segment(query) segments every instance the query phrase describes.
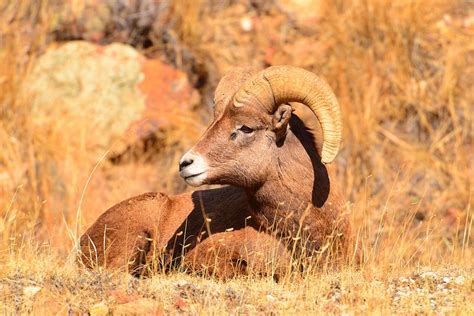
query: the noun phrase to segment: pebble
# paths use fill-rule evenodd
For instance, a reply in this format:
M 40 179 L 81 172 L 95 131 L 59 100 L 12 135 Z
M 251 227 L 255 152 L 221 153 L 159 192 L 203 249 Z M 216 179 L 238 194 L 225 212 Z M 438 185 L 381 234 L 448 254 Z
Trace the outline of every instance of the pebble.
M 23 289 L 23 293 L 25 296 L 30 298 L 36 295 L 41 289 L 41 287 L 35 286 L 28 286 Z
M 253 23 L 250 17 L 243 17 L 240 21 L 240 25 L 243 31 L 248 32 L 252 30 L 253 28 Z
M 271 302 L 277 301 L 276 300 L 276 298 L 270 294 L 267 294 L 266 299 Z
M 180 287 L 184 287 L 188 285 L 189 283 L 188 281 L 184 280 L 177 280 L 179 281 L 175 282 L 175 286 Z
M 455 278 L 454 282 L 459 285 L 460 285 L 464 284 L 465 280 L 466 279 L 462 276 L 459 276 Z
M 424 279 L 437 279 L 438 277 L 438 276 L 435 272 L 431 272 L 427 271 L 429 272 L 424 272 L 420 274 L 420 277 Z
M 451 278 L 447 277 L 443 277 L 442 280 L 444 283 L 449 284 L 451 282 Z

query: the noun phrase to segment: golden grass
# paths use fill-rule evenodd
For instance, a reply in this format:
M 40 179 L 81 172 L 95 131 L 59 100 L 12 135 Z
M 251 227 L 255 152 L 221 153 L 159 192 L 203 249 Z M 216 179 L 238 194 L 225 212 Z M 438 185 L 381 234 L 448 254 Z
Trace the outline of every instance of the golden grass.
M 397 312 L 420 313 L 443 312 L 474 314 L 472 210 L 474 83 L 474 37 L 473 8 L 465 1 L 330 1 L 318 10 L 325 10 L 316 27 L 295 27 L 274 10 L 265 15 L 252 15 L 260 32 L 243 33 L 239 31 L 240 8 L 230 7 L 216 12 L 206 10 L 206 2 L 199 1 L 189 7 L 178 1 L 173 9 L 177 16 L 176 33 L 180 40 L 213 63 L 217 78 L 231 65 L 248 64 L 262 68 L 269 46 L 276 51 L 271 61 L 303 66 L 323 75 L 334 89 L 342 107 L 344 119 L 344 144 L 337 161 L 338 178 L 348 198 L 347 210 L 352 218 L 354 240 L 364 251 L 366 261 L 357 269 L 350 265 L 337 271 L 326 269 L 313 271 L 308 275 L 292 274 L 279 283 L 250 276 L 225 283 L 177 273 L 158 275 L 146 280 L 135 280 L 124 274 L 91 273 L 78 270 L 69 257 L 78 233 L 103 210 L 124 198 L 149 190 L 178 191 L 175 165 L 180 154 L 196 137 L 183 117 L 183 129 L 169 136 L 167 150 L 155 164 L 137 162 L 116 166 L 100 160 L 94 173 L 86 147 L 73 148 L 61 132 L 60 121 L 52 134 L 34 127 L 31 120 L 31 101 L 23 93 L 25 76 L 29 73 L 37 55 L 48 45 L 61 8 L 48 3 L 0 1 L 0 199 L 0 297 L 3 313 L 32 311 L 37 313 L 93 311 L 96 315 L 108 308 L 117 312 L 128 303 L 135 312 L 141 307 L 156 312 L 220 313 L 225 312 L 256 313 L 392 313 Z M 188 143 L 175 143 L 181 139 L 188 139 Z M 424 271 L 435 271 L 431 274 L 416 274 Z M 77 219 L 79 209 L 82 220 Z

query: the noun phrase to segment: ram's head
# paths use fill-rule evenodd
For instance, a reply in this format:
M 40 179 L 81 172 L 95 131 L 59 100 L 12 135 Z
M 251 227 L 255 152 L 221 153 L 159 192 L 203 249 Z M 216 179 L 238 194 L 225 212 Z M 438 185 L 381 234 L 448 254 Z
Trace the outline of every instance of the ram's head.
M 273 66 L 253 75 L 241 69 L 233 71 L 222 78 L 215 92 L 215 111 L 214 120 L 194 147 L 183 156 L 180 162 L 180 174 L 188 184 L 196 186 L 203 184 L 227 184 L 245 187 L 256 187 L 269 177 L 268 166 L 275 162 L 279 153 L 278 148 L 284 145 L 292 112 L 291 102 L 298 102 L 308 106 L 320 122 L 323 134 L 321 157 L 322 163 L 329 163 L 334 160 L 340 145 L 342 130 L 341 116 L 336 97 L 327 83 L 311 72 L 300 68 L 289 66 Z

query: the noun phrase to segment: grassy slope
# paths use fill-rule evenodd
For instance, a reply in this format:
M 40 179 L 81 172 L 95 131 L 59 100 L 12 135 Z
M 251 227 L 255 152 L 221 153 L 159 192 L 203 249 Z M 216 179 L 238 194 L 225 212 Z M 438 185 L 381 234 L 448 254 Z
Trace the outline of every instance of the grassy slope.
M 384 313 L 449 312 L 470 314 L 474 313 L 473 298 L 473 271 L 458 265 L 452 268 L 439 265 L 429 268 L 399 267 L 394 268 L 371 265 L 361 270 L 345 269 L 338 272 L 323 272 L 302 278 L 296 275 L 277 284 L 271 279 L 251 278 L 239 278 L 224 283 L 178 273 L 159 275 L 147 280 L 137 280 L 125 274 L 114 275 L 80 271 L 74 266 L 64 265 L 63 260 L 48 255 L 36 256 L 27 261 L 11 258 L 11 262 L 3 269 L 0 290 L 4 311 L 31 311 L 48 314 L 52 312 L 94 312 L 98 314 L 106 310 L 111 310 L 119 314 L 134 312 L 139 314 L 182 311 L 194 313 L 268 313 L 272 312 L 285 313 L 363 313 L 369 312 Z
M 281 54 L 272 57 L 275 63 L 289 63 L 306 67 L 324 75 L 336 91 L 344 113 L 344 147 L 338 159 L 339 179 L 346 191 L 355 238 L 365 251 L 368 260 L 358 271 L 349 266 L 339 271 L 319 271 L 307 276 L 291 275 L 277 285 L 270 280 L 251 277 L 223 283 L 177 273 L 139 281 L 122 274 L 89 273 L 80 270 L 67 260 L 78 232 L 104 209 L 126 196 L 153 189 L 167 190 L 164 184 L 147 181 L 155 175 L 154 166 L 139 163 L 120 167 L 103 164 L 94 174 L 83 199 L 82 192 L 93 166 L 84 164 L 88 155 L 84 148 L 68 148 L 68 141 L 56 126 L 57 133 L 47 133 L 31 124 L 28 99 L 23 93 L 22 80 L 34 61 L 35 53 L 44 50 L 56 21 L 55 9 L 46 1 L 41 7 L 27 2 L 3 11 L 0 21 L 0 230 L 0 297 L 2 312 L 33 311 L 42 313 L 92 310 L 95 315 L 110 309 L 123 312 L 138 311 L 213 311 L 270 312 L 275 309 L 283 311 L 355 312 L 442 311 L 473 313 L 472 187 L 473 79 L 474 57 L 472 11 L 465 2 L 399 2 L 395 5 L 384 1 L 340 2 L 335 7 L 326 7 L 320 30 L 306 35 L 286 25 L 275 12 L 258 19 L 263 35 L 235 35 L 233 7 L 220 14 L 231 22 L 221 26 L 222 19 L 196 17 L 199 8 L 176 5 L 175 12 L 188 22 L 176 27 L 183 41 L 214 60 L 220 70 L 231 64 L 255 63 L 260 67 L 262 61 L 246 43 L 257 43 L 262 52 L 271 38 Z M 290 44 L 306 37 L 312 45 L 307 55 Z M 211 42 L 197 42 L 198 31 L 204 29 L 213 34 Z M 69 185 L 59 194 L 53 176 L 59 177 Z M 59 171 L 53 174 L 45 173 L 43 166 L 53 164 Z M 82 202 L 82 223 L 76 220 L 76 211 Z M 163 171 L 159 176 L 170 182 L 174 176 Z M 178 158 L 179 149 L 169 155 Z

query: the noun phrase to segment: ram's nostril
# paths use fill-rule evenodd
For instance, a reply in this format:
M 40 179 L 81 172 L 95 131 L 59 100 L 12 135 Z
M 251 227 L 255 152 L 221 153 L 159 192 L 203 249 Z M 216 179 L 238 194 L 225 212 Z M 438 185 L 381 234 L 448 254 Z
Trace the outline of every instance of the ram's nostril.
M 186 167 L 192 164 L 195 161 L 192 159 L 186 159 L 182 161 L 181 161 L 179 165 L 179 171 L 180 171 Z

